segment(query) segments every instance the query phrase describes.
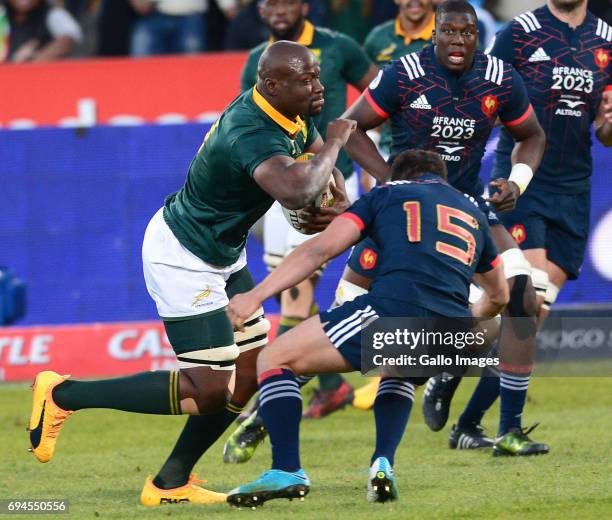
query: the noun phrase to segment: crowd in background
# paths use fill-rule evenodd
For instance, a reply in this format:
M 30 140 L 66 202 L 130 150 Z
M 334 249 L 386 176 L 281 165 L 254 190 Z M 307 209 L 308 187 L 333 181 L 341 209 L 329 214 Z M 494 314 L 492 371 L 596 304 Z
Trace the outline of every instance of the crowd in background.
M 268 38 L 268 30 L 259 15 L 257 5 L 260 0 L 0 0 L 0 61 L 16 63 L 50 61 L 72 57 L 105 56 L 141 56 L 249 49 Z M 394 0 L 310 0 L 310 18 L 316 25 L 323 26 L 348 34 L 361 43 L 372 28 L 397 16 L 397 6 Z M 545 0 L 475 0 L 471 2 L 480 9 L 480 16 L 485 23 L 486 40 L 492 36 L 496 26 L 521 12 L 542 5 Z M 611 23 L 612 13 L 612 0 L 589 0 L 589 10 Z

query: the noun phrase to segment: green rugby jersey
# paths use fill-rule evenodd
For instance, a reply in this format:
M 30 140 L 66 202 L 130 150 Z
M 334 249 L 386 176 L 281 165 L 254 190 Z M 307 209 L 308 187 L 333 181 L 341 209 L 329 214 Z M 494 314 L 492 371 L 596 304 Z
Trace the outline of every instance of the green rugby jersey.
M 364 45 L 365 50 L 369 57 L 381 68 L 385 67 L 391 60 L 399 58 L 409 53 L 418 51 L 431 42 L 432 35 L 435 24 L 435 16 L 432 15 L 430 21 L 419 34 L 407 35 L 401 25 L 399 17 L 374 27 L 367 36 Z M 388 154 L 391 141 L 390 125 L 386 124 L 381 128 L 380 142 L 379 146 L 382 152 Z
M 289 120 L 268 103 L 254 87 L 238 96 L 222 114 L 206 135 L 204 141 L 191 163 L 185 183 L 181 189 L 167 198 L 164 205 L 164 219 L 181 244 L 204 261 L 215 266 L 229 266 L 237 260 L 245 245 L 249 229 L 270 207 L 274 200 L 253 180 L 253 172 L 263 161 L 277 155 L 296 157 L 305 151 L 317 138 L 318 134 L 312 118 Z
M 380 66 L 384 66 L 388 62 L 411 52 L 419 51 L 426 45 L 430 43 L 435 24 L 435 17 L 432 15 L 431 19 L 427 26 L 419 33 L 411 36 L 406 34 L 401 25 L 399 17 L 374 27 L 367 36 L 364 45 L 365 50 L 368 55 L 374 62 Z
M 315 55 L 319 62 L 321 70 L 321 81 L 325 89 L 324 94 L 325 102 L 322 112 L 314 118 L 316 126 L 322 133 L 326 132 L 327 123 L 340 116 L 346 110 L 347 96 L 347 84 L 357 84 L 367 72 L 371 64 L 366 54 L 354 40 L 346 35 L 322 28 L 314 27 L 310 22 L 305 21 L 303 32 L 297 42 L 309 48 Z M 241 90 L 245 91 L 253 87 L 257 79 L 257 67 L 260 56 L 273 40 L 270 40 L 251 50 L 241 76 Z M 345 151 L 341 150 L 336 164 L 346 179 L 354 172 L 352 162 Z

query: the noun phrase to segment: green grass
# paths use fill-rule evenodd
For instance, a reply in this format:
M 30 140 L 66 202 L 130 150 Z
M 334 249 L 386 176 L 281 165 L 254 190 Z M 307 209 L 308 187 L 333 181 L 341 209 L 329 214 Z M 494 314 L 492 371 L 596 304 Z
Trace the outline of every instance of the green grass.
M 231 509 L 227 506 L 170 506 L 147 510 L 137 503 L 145 475 L 155 472 L 164 460 L 183 423 L 184 418 L 135 415 L 112 411 L 94 410 L 78 412 L 64 425 L 54 460 L 42 466 L 26 451 L 28 444 L 25 430 L 30 406 L 30 391 L 25 385 L 0 385 L 1 448 L 0 467 L 0 498 L 62 498 L 70 500 L 70 514 L 58 518 L 146 519 L 171 518 L 240 518 L 307 519 L 360 518 L 424 519 L 429 518 L 510 519 L 612 518 L 612 378 L 539 378 L 531 382 L 525 423 L 542 422 L 532 437 L 551 444 L 551 453 L 544 457 L 521 459 L 494 459 L 489 452 L 458 452 L 447 449 L 447 432 L 431 433 L 422 422 L 419 393 L 411 421 L 395 461 L 402 500 L 394 504 L 370 505 L 365 500 L 365 484 L 370 453 L 373 445 L 373 419 L 370 413 L 350 409 L 323 420 L 302 423 L 302 461 L 314 485 L 305 502 L 272 501 L 257 511 Z M 200 462 L 197 471 L 213 490 L 226 490 L 254 478 L 269 466 L 269 443 L 264 444 L 250 463 L 236 467 L 221 463 L 221 441 Z M 455 400 L 451 418 L 456 417 L 474 385 L 475 379 L 463 383 Z M 485 426 L 495 432 L 497 407 L 486 417 Z

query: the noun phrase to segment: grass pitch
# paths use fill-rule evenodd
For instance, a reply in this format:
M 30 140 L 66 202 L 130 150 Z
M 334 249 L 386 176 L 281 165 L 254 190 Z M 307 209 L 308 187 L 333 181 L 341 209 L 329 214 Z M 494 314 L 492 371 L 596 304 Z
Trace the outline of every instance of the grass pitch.
M 139 506 L 138 498 L 146 475 L 155 472 L 162 464 L 183 424 L 185 418 L 148 416 L 101 410 L 80 411 L 69 419 L 62 431 L 53 461 L 41 465 L 26 450 L 29 444 L 25 430 L 29 414 L 31 394 L 27 385 L 0 385 L 1 448 L 0 467 L 0 499 L 67 499 L 70 503 L 70 513 L 56 518 L 160 519 L 174 518 L 333 519 L 418 519 L 439 518 L 492 519 L 561 518 L 599 519 L 612 518 L 612 378 L 537 378 L 530 383 L 530 397 L 524 423 L 542 422 L 532 437 L 551 444 L 551 454 L 542 457 L 521 459 L 493 458 L 490 452 L 451 451 L 447 447 L 448 430 L 475 384 L 474 378 L 463 382 L 456 396 L 448 427 L 443 432 L 431 433 L 423 423 L 420 407 L 421 391 L 417 396 L 410 423 L 398 453 L 395 467 L 400 489 L 400 501 L 388 504 L 368 504 L 365 499 L 367 471 L 374 435 L 372 413 L 349 409 L 322 420 L 302 423 L 302 462 L 314 485 L 305 502 L 272 501 L 256 511 L 232 509 L 228 506 L 170 506 L 150 509 Z M 251 462 L 238 466 L 221 463 L 222 440 L 202 458 L 196 470 L 211 489 L 225 491 L 254 478 L 270 466 L 269 443 L 262 445 Z M 496 432 L 497 407 L 484 420 L 489 432 Z

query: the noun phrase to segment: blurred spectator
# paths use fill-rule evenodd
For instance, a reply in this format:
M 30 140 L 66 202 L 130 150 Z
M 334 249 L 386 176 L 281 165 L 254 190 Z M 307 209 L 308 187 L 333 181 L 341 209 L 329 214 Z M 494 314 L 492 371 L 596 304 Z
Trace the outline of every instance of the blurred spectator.
M 396 18 L 376 26 L 367 36 L 364 47 L 370 58 L 382 68 L 389 60 L 397 59 L 406 54 L 420 50 L 431 41 L 435 23 L 434 0 L 395 0 L 396 8 Z
M 130 50 L 130 38 L 133 24 L 136 14 L 131 5 L 129 0 L 101 0 L 97 20 L 97 54 L 103 56 L 124 56 L 129 54 Z
M 363 42 L 370 28 L 370 16 L 372 9 L 373 0 L 327 0 L 328 4 L 327 11 L 327 26 L 336 31 L 349 35 L 360 43 Z
M 497 24 L 493 16 L 483 5 L 483 0 L 470 0 L 470 2 L 475 8 L 478 20 L 479 40 L 479 48 L 484 49 L 491 43 L 496 33 Z
M 377 26 L 387 21 L 394 19 L 397 13 L 397 2 L 394 0 L 375 0 L 375 4 L 370 17 L 370 26 L 373 27 Z
M 130 0 L 132 6 L 139 16 L 133 29 L 131 41 L 131 55 L 136 56 L 143 56 L 161 54 L 188 53 L 203 52 L 207 47 L 206 15 L 209 7 L 208 0 Z M 238 11 L 238 0 L 215 0 L 228 18 L 233 18 Z
M 82 39 L 82 32 L 78 24 L 68 11 L 60 7 L 50 5 L 44 0 L 5 0 L 6 11 L 8 16 L 10 35 L 8 53 L 8 61 L 16 63 L 51 61 L 64 58 L 71 54 L 77 45 Z
M 249 50 L 269 38 L 269 31 L 260 15 L 258 0 L 254 0 L 241 8 L 238 14 L 230 23 L 226 33 L 225 45 L 224 46 L 226 50 Z
M 2 4 L 0 4 L 0 63 L 4 61 L 8 55 L 9 39 L 10 34 L 8 16 Z

